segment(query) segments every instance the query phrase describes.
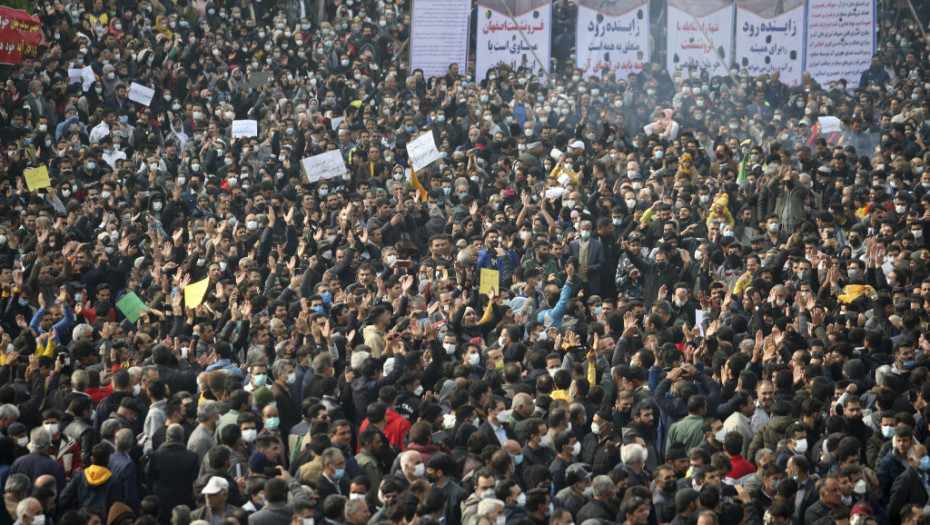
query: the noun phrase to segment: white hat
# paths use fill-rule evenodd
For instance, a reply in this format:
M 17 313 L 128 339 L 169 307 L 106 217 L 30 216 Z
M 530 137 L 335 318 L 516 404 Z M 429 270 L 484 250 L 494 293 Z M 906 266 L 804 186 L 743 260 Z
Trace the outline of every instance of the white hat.
M 585 148 L 585 143 L 580 140 L 576 140 L 569 146 L 572 148 L 578 148 L 584 150 Z
M 210 478 L 207 485 L 202 489 L 201 493 L 205 495 L 209 494 L 210 495 L 216 494 L 223 491 L 227 491 L 229 486 L 228 481 L 221 477 L 215 476 Z

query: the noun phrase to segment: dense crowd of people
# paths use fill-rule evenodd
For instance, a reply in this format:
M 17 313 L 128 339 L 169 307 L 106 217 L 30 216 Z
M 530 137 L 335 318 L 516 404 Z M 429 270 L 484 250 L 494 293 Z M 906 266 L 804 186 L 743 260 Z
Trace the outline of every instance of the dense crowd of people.
M 443 77 L 408 69 L 410 2 L 403 0 L 137 0 L 39 0 L 36 8 L 47 44 L 8 70 L 0 92 L 0 423 L 0 525 L 679 525 L 921 525 L 929 524 L 930 308 L 930 78 L 925 6 L 880 18 L 878 52 L 860 78 L 784 84 L 778 72 L 752 77 L 739 68 L 722 77 L 691 69 L 672 73 L 654 62 L 625 78 L 612 71 L 586 78 L 569 57 L 557 56 L 546 79 L 523 67 L 476 72 L 473 64 L 451 64 Z M 344 176 L 321 179 L 301 168 L 301 159 L 338 150 L 348 167 Z M 414 173 L 406 145 L 431 132 L 442 158 Z M 555 34 L 561 43 L 575 26 L 573 0 L 555 0 Z M 235 120 L 257 120 L 258 135 L 232 138 Z M 155 91 L 148 107 L 128 98 L 133 82 Z M 838 116 L 842 131 L 822 134 L 817 117 Z M 51 185 L 36 188 L 27 171 L 46 167 Z

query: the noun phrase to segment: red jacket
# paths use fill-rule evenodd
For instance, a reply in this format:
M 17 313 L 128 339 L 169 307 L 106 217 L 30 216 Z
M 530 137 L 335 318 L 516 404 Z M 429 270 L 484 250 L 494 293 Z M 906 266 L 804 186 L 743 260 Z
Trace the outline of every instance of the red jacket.
M 391 444 L 399 447 L 402 452 L 404 449 L 404 439 L 412 425 L 408 420 L 401 416 L 395 411 L 388 409 L 386 412 L 386 423 L 383 432 L 385 436 Z M 369 424 L 367 417 L 360 426 L 359 433 L 365 430 Z

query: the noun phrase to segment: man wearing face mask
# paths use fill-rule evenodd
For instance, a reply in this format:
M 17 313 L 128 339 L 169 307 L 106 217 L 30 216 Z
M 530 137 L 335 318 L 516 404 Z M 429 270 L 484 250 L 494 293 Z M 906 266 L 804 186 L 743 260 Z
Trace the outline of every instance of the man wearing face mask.
M 566 470 L 565 479 L 567 486 L 556 494 L 556 499 L 560 501 L 564 507 L 570 511 L 574 517 L 581 509 L 591 498 L 593 494 L 592 489 L 592 479 L 593 475 L 588 464 L 582 463 L 577 463 L 572 465 Z

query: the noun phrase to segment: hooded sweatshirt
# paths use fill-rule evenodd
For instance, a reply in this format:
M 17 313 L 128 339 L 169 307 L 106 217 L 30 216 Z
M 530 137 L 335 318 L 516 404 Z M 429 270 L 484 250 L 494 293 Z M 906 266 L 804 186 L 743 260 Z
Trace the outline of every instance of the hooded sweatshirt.
M 105 467 L 96 465 L 92 465 L 84 470 L 84 474 L 89 484 L 94 487 L 100 486 L 112 477 L 111 471 Z

